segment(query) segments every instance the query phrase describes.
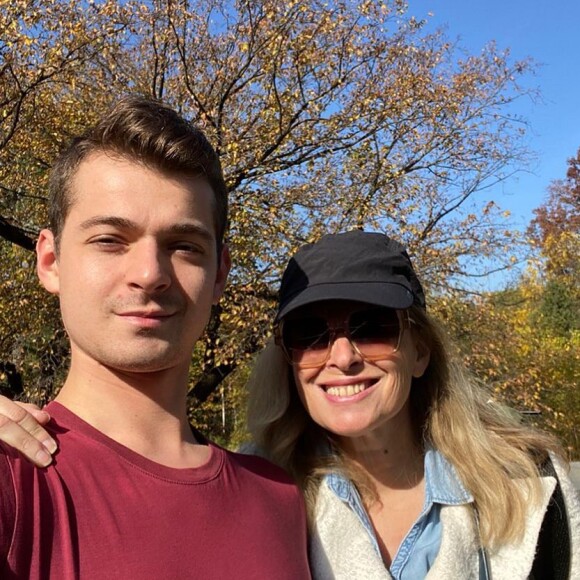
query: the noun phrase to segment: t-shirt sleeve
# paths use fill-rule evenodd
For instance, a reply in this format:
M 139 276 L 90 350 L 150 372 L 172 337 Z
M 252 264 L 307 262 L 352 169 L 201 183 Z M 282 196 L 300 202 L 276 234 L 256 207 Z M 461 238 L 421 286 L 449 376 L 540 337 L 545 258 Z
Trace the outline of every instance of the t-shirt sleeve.
M 15 526 L 16 508 L 16 500 L 12 472 L 8 459 L 2 446 L 0 446 L 0 569 L 2 569 L 1 563 L 6 562 L 12 541 Z

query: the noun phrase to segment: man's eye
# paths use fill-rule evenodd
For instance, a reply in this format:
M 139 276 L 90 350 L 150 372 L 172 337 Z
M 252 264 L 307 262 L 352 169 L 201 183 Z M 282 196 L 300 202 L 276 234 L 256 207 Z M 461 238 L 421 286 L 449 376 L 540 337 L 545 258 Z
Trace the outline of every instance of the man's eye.
M 189 254 L 201 254 L 205 253 L 204 248 L 198 244 L 187 242 L 180 242 L 172 244 L 171 250 Z
M 91 239 L 90 244 L 107 249 L 110 248 L 114 248 L 122 246 L 123 244 L 122 240 L 111 236 L 100 236 Z

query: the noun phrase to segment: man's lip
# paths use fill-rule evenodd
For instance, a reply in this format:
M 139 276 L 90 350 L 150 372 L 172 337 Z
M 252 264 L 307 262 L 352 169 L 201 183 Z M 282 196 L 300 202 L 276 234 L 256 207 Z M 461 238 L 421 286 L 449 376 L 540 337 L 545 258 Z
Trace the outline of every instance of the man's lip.
M 171 316 L 175 313 L 167 311 L 129 311 L 127 312 L 121 312 L 116 315 L 124 317 L 145 318 L 149 318 L 153 319 L 164 318 Z
M 118 317 L 124 321 L 125 323 L 140 329 L 156 329 L 165 326 L 166 320 L 168 323 L 175 313 L 174 311 L 156 310 L 148 310 L 144 311 L 139 310 L 135 311 L 129 311 L 118 313 Z

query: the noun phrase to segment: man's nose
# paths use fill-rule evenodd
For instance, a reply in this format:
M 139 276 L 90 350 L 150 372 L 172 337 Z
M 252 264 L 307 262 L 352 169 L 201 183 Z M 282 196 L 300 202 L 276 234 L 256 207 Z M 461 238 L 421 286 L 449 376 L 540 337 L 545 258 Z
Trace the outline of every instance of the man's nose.
M 171 271 L 172 267 L 170 258 L 162 250 L 154 240 L 141 240 L 133 247 L 132 251 L 128 253 L 128 259 L 126 275 L 127 282 L 131 287 L 148 292 L 161 292 L 170 286 L 171 282 Z

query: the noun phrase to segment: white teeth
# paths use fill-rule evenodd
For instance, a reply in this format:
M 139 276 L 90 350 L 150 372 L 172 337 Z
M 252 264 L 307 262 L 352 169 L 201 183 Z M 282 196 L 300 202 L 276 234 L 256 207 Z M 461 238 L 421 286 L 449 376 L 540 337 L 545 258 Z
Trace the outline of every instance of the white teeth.
M 333 396 L 344 397 L 351 396 L 357 394 L 361 392 L 366 388 L 364 383 L 361 383 L 344 386 L 336 386 L 327 388 L 326 391 L 329 394 Z

